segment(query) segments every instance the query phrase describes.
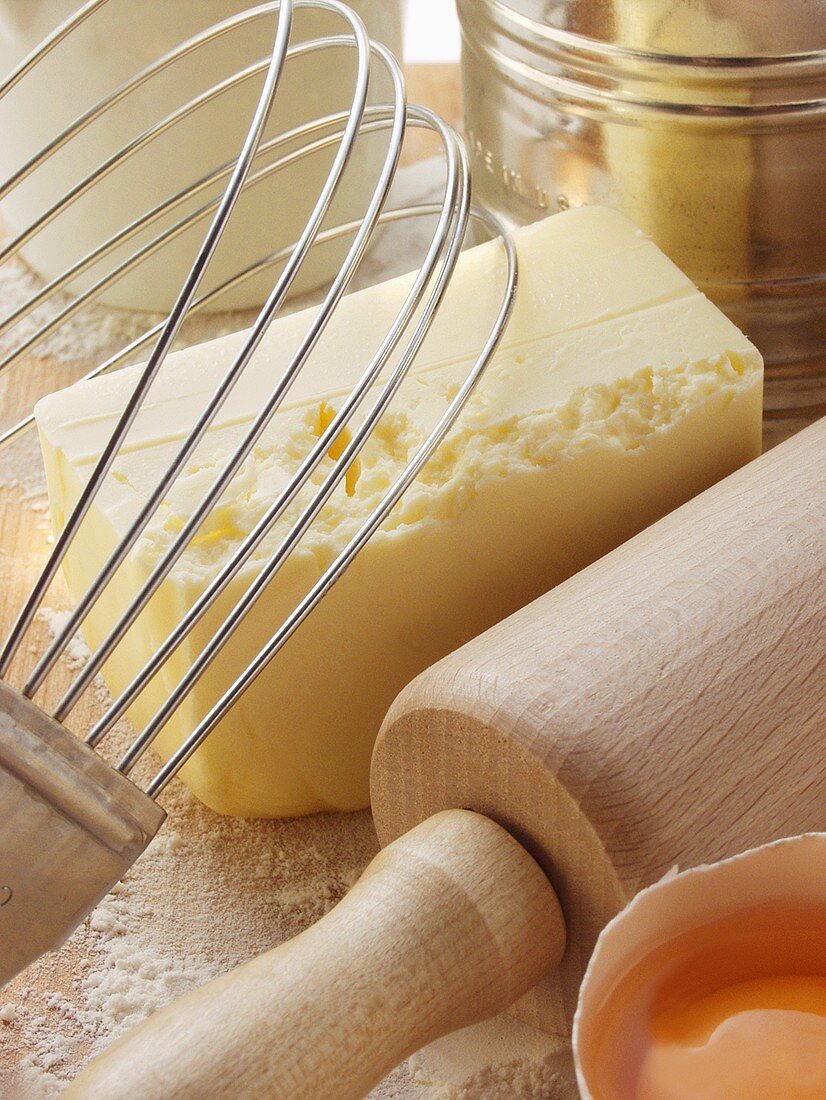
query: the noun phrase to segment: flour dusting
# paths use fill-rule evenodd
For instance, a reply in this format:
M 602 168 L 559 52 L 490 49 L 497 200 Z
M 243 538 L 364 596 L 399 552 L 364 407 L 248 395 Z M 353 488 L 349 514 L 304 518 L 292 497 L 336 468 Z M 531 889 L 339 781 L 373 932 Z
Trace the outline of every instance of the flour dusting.
M 3 992 L 7 1002 L 0 1005 L 0 1095 L 6 1100 L 52 1100 L 88 1059 L 169 1001 L 303 930 L 324 915 L 348 890 L 378 847 L 369 813 L 327 814 L 287 821 L 247 821 L 218 816 L 198 802 L 181 783 L 174 782 L 163 800 L 170 818 L 142 858 L 73 935 L 59 955 L 42 958 Z M 505 1016 L 434 1043 L 395 1071 L 370 1094 L 373 1100 L 566 1100 L 572 1097 L 569 1052 L 545 1036 Z M 126 723 L 118 724 L 106 754 L 121 753 L 134 734 Z M 84 642 L 76 637 L 67 651 L 68 666 L 77 672 L 89 654 Z M 46 608 L 41 617 L 52 635 L 65 624 L 68 612 Z M 96 690 L 105 702 L 105 688 L 100 681 Z

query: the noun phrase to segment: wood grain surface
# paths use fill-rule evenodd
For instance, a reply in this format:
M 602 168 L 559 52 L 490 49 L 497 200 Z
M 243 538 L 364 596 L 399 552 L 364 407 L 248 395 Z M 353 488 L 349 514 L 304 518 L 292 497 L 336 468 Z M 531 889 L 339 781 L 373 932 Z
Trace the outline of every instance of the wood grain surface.
M 432 667 L 401 693 L 388 714 L 374 752 L 371 785 L 373 816 L 383 844 L 435 813 L 457 805 L 493 817 L 524 844 L 549 874 L 565 912 L 569 948 L 558 971 L 519 1006 L 524 1019 L 555 1034 L 567 1034 L 584 970 L 600 929 L 633 895 L 675 866 L 692 866 L 732 855 L 750 846 L 826 827 L 826 417 L 695 498 L 597 562 Z
M 564 950 L 564 928 L 559 905 L 543 871 L 512 837 L 488 819 L 459 809 L 432 818 L 381 851 L 343 901 L 307 932 L 168 1005 L 105 1052 L 68 1089 L 65 1100 L 234 1100 L 238 1097 L 266 1097 L 270 1100 L 360 1100 L 386 1073 L 427 1042 L 502 1011 L 552 970 Z

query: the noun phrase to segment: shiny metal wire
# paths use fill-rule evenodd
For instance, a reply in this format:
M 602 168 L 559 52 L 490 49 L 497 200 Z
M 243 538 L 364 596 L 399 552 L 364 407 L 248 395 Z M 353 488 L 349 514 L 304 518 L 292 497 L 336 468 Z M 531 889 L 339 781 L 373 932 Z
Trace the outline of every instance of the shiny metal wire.
M 250 330 L 242 348 L 165 473 L 93 583 L 44 654 L 24 686 L 23 694 L 30 697 L 36 692 L 77 628 L 85 619 L 185 465 L 239 379 L 283 303 L 322 225 L 349 161 L 367 102 L 370 43 L 361 20 L 336 0 L 296 0 L 300 5 L 339 11 L 351 22 L 359 55 L 359 67 L 352 107 L 329 175 L 303 233 L 289 257 L 269 297 Z M 74 526 L 65 545 L 59 543 L 78 515 L 84 517 L 170 348 L 230 215 L 220 221 L 221 209 L 231 196 L 230 212 L 239 196 L 267 117 L 286 54 L 286 38 L 281 56 L 274 53 L 270 71 L 278 72 L 269 95 L 266 86 L 245 149 L 256 135 L 251 155 L 245 164 L 243 152 L 202 250 L 160 336 L 128 406 L 60 538 L 44 575 L 48 572 L 54 558 L 63 559 L 80 521 Z M 248 437 L 249 445 L 237 458 L 225 480 L 219 479 L 222 492 L 281 402 L 351 280 L 372 226 L 367 219 L 339 273 L 335 278 L 312 329 L 270 397 Z M 198 525 L 187 524 L 175 544 L 179 557 Z M 381 182 L 385 198 L 393 176 L 386 163 Z M 204 513 L 198 512 L 201 522 L 221 493 L 212 491 Z M 220 223 L 220 231 L 210 240 L 213 228 Z
M 119 87 L 59 135 L 0 189 L 0 198 L 109 107 L 176 60 L 251 19 L 272 18 L 276 23 L 272 56 L 233 75 L 161 121 L 106 162 L 0 252 L 0 259 L 11 255 L 112 168 L 208 99 L 245 80 L 263 77 L 264 85 L 238 161 L 227 163 L 142 215 L 34 295 L 31 301 L 0 324 L 0 334 L 115 249 L 211 185 L 228 179 L 225 192 L 177 221 L 88 288 L 1 363 L 2 371 L 114 282 L 199 220 L 211 219 L 201 249 L 168 317 L 87 374 L 90 378 L 115 368 L 142 347 L 155 342 L 130 399 L 0 653 L 0 677 L 7 671 L 96 494 L 107 475 L 186 317 L 246 280 L 272 267 L 282 268 L 241 349 L 140 512 L 25 682 L 23 695 L 34 696 L 136 542 L 242 374 L 280 308 L 310 249 L 333 240 L 352 237 L 348 252 L 300 346 L 214 482 L 52 714 L 63 722 L 184 552 L 268 425 L 325 329 L 358 268 L 378 226 L 425 214 L 437 218 L 433 235 L 413 284 L 382 344 L 348 396 L 280 494 L 153 655 L 87 735 L 89 745 L 97 745 L 168 660 L 291 505 L 376 385 L 392 355 L 401 347 L 399 357 L 339 458 L 240 600 L 122 758 L 117 768 L 127 775 L 225 645 L 308 530 L 359 453 L 405 379 L 447 293 L 471 217 L 502 238 L 507 262 L 501 306 L 461 389 L 387 494 L 333 563 L 148 785 L 147 794 L 158 794 L 306 618 L 393 509 L 451 427 L 496 349 L 512 309 L 518 275 L 514 247 L 494 217 L 471 206 L 469 169 L 463 144 L 453 130 L 429 110 L 407 104 L 403 76 L 393 54 L 370 40 L 360 19 L 338 0 L 279 0 L 259 5 L 197 34 Z M 303 232 L 294 245 L 267 256 L 198 297 L 198 289 L 242 191 L 303 158 L 329 148 L 335 149 L 332 166 Z M 358 62 L 350 110 L 316 120 L 264 142 L 262 137 L 285 63 L 301 54 L 333 46 L 354 48 Z M 446 163 L 445 191 L 442 203 L 388 210 L 388 195 L 396 173 L 407 127 L 423 127 L 438 135 Z M 388 131 L 388 151 L 362 220 L 331 228 L 322 226 L 360 134 Z M 346 23 L 347 33 L 290 46 L 293 10 L 304 7 L 333 12 Z M 0 98 L 43 58 L 108 1 L 91 0 L 0 85 Z M 366 103 L 371 64 L 381 64 L 393 84 L 393 102 L 375 107 Z M 255 171 L 255 158 L 298 141 L 302 145 Z M 0 446 L 32 424 L 29 416 L 0 436 Z
M 261 139 L 285 62 L 293 13 L 293 0 L 281 0 L 272 7 L 278 14 L 275 42 L 265 82 L 251 126 L 228 185 L 183 287 L 159 334 L 150 357 L 115 429 L 55 544 L 43 570 L 24 606 L 0 654 L 0 677 L 5 674 L 49 587 L 119 450 L 182 324 L 239 197 Z M 51 667 L 72 636 L 70 631 L 62 631 L 51 648 Z M 75 18 L 82 21 L 92 13 L 82 9 Z M 61 40 L 75 27 L 71 27 L 57 39 Z M 40 673 L 45 667 L 43 660 L 37 668 Z M 367 37 L 362 24 L 362 42 Z M 44 48 L 53 48 L 50 38 Z M 30 68 L 28 59 L 21 67 Z M 104 585 L 97 585 L 102 592 Z

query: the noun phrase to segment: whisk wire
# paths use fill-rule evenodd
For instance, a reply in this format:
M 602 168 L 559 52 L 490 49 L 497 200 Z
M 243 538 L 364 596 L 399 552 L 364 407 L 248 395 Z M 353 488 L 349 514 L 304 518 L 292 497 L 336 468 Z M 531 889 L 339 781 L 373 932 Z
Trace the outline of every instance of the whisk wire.
M 82 311 L 84 307 L 144 261 L 167 246 L 188 229 L 214 212 L 220 201 L 219 195 L 189 213 L 136 250 L 98 281 L 78 295 L 0 362 L 0 370 L 35 347 L 52 332 Z M 154 207 L 104 242 L 90 255 L 54 280 L 20 307 L 14 316 L 0 324 L 0 335 L 80 273 L 174 207 L 180 205 L 220 177 L 230 174 L 233 161 Z M 337 131 L 288 153 L 248 176 L 245 189 L 249 190 L 284 168 L 340 142 L 344 131 Z M 265 257 L 244 271 L 234 274 L 206 294 L 194 300 L 187 316 L 191 316 L 239 284 L 245 278 L 251 278 L 267 264 L 277 262 L 271 257 Z M 263 144 L 259 151 L 263 155 L 290 141 L 347 118 L 346 111 L 298 127 Z M 139 339 L 83 376 L 85 381 L 113 369 L 162 330 L 163 321 L 146 331 Z M 360 133 L 365 134 L 385 128 L 383 108 L 369 107 Z M 34 416 L 30 414 L 0 434 L 0 450 L 34 423 Z M 284 262 L 295 248 L 295 244 L 278 252 L 278 261 Z
M 284 65 L 292 22 L 293 0 L 281 0 L 271 61 L 251 125 L 229 183 L 187 278 L 159 335 L 153 351 L 125 408 L 93 471 L 54 546 L 0 653 L 0 678 L 4 675 L 31 623 L 102 483 L 109 471 L 154 379 L 157 375 L 176 336 L 234 209 L 253 161 L 271 110 Z M 76 624 L 61 631 L 50 649 L 49 669 L 76 629 Z M 45 675 L 46 661 L 41 661 L 37 676 L 29 679 L 26 693 L 32 694 Z M 311 5 L 314 0 L 298 0 Z M 338 0 L 324 0 L 334 4 Z
M 371 366 L 342 405 L 335 418 L 302 463 L 288 486 L 289 498 L 280 495 L 244 541 L 156 650 L 149 660 L 93 727 L 85 740 L 94 747 L 125 712 L 160 668 L 220 595 L 248 559 L 295 496 L 293 482 L 308 477 L 318 465 L 318 458 L 329 451 L 330 444 L 349 421 L 357 404 L 384 364 L 385 357 L 378 354 Z M 439 215 L 444 205 L 435 203 L 404 207 L 382 212 L 379 223 L 384 224 L 413 217 Z M 321 244 L 354 233 L 361 223 L 360 219 L 321 233 L 318 239 Z M 264 264 L 280 262 L 286 249 L 254 265 L 250 273 L 257 273 Z M 335 480 L 340 481 L 349 464 L 340 459 L 335 466 Z M 409 116 L 408 125 L 424 125 Z M 226 289 L 223 285 L 212 293 L 216 294 Z M 398 321 L 391 332 L 395 332 Z
M 253 660 L 196 726 L 146 787 L 146 793 L 153 798 L 157 797 L 226 715 L 343 574 L 361 550 L 389 515 L 445 436 L 471 395 L 500 342 L 513 308 L 517 286 L 518 266 L 515 248 L 503 225 L 490 212 L 479 209 L 479 218 L 502 239 L 507 257 L 507 282 L 503 303 L 483 348 L 473 367 L 443 416 L 384 498 L 355 536 Z
M 78 277 L 153 223 L 229 176 L 237 160 L 233 158 L 166 198 L 120 229 L 46 284 L 0 322 L 0 337 Z M 48 333 L 68 319 L 153 253 L 214 210 L 220 201 L 220 194 L 168 228 L 128 257 L 91 287 L 76 296 L 68 307 L 54 317 L 22 347 L 0 362 L 0 371 L 38 344 Z M 342 111 L 310 121 L 269 139 L 260 146 L 257 154 L 261 157 L 297 140 L 303 141 L 301 147 L 250 175 L 244 189 L 249 189 L 273 172 L 288 166 L 327 147 L 342 136 L 340 132 L 312 143 L 305 143 L 304 139 L 324 128 L 344 122 L 349 112 Z M 312 40 L 290 49 L 288 58 L 307 52 L 307 47 L 354 45 L 350 38 Z M 267 69 L 268 61 L 262 61 L 252 67 L 258 76 Z M 369 118 L 378 108 L 368 108 L 365 117 Z M 364 123 L 361 133 L 369 132 L 369 125 Z M 125 157 L 126 151 L 122 150 L 117 157 Z
M 218 386 L 167 469 L 83 596 L 79 600 L 63 628 L 48 647 L 23 687 L 23 694 L 29 697 L 37 691 L 75 631 L 100 597 L 208 430 L 217 412 L 224 404 L 252 358 L 272 320 L 282 305 L 315 239 L 348 164 L 365 106 L 368 89 L 370 43 L 365 30 L 356 16 L 350 13 L 359 48 L 359 68 L 351 114 L 345 129 L 345 138 L 338 150 L 324 186 L 302 235 L 268 299 L 251 328 L 241 350 Z M 320 312 L 312 329 L 276 387 L 263 413 L 258 416 L 246 440 L 248 451 L 263 431 L 268 418 L 279 406 L 330 317 L 332 306 L 343 294 L 354 267 L 350 263 L 350 270 L 345 266 L 336 277 L 328 295 L 329 308 Z M 221 492 L 244 459 L 242 454 L 225 480 Z M 197 528 L 190 524 L 185 528 L 188 541 Z M 186 542 L 180 537 L 177 556 L 185 549 Z M 62 712 L 53 716 L 59 720 L 66 715 Z M 217 500 L 214 486 L 210 496 Z M 333 5 L 336 0 L 324 0 Z
M 347 255 L 317 312 L 316 317 L 288 366 L 234 452 L 134 597 L 58 705 L 53 715 L 59 722 L 65 719 L 96 673 L 157 590 L 227 488 L 244 461 L 271 421 L 295 378 L 316 345 L 358 267 L 388 195 L 396 171 L 405 129 L 406 101 L 403 76 L 391 54 L 383 54 L 394 81 L 397 102 L 393 112 L 391 142 L 370 204 Z M 286 290 L 267 301 L 231 369 L 219 385 L 216 396 L 229 387 L 226 379 L 240 377 L 276 314 Z M 323 436 L 327 446 L 319 453 L 319 462 L 336 437 L 331 425 Z M 291 256 L 303 259 L 316 233 L 304 249 L 300 241 Z M 320 209 L 318 219 L 312 218 L 310 224 L 318 227 L 329 204 Z M 371 47 L 381 57 L 380 47 Z M 212 411 L 207 423 L 215 419 Z
M 0 654 L 0 679 L 4 675 L 132 426 L 186 318 L 259 273 L 279 265 L 279 276 L 240 348 L 159 481 L 29 675 L 21 692 L 30 698 L 39 690 L 73 635 L 96 604 L 199 445 L 255 353 L 312 248 L 350 235 L 352 242 L 297 350 L 227 461 L 54 709 L 52 718 L 63 723 L 162 584 L 229 487 L 316 346 L 363 259 L 376 227 L 412 215 L 437 214 L 437 226 L 409 291 L 376 354 L 274 500 L 170 632 L 89 732 L 86 743 L 95 747 L 155 677 L 296 500 L 337 440 L 343 446 L 328 472 L 244 592 L 123 755 L 117 769 L 127 775 L 222 650 L 323 510 L 348 468 L 356 460 L 409 373 L 448 290 L 471 216 L 504 240 L 507 273 L 502 305 L 480 354 L 449 407 L 370 516 L 241 675 L 235 679 L 153 780 L 147 792 L 157 794 L 297 629 L 392 510 L 453 423 L 498 344 L 510 313 L 517 280 L 516 253 L 502 226 L 491 215 L 472 207 L 467 156 L 457 133 L 427 109 L 407 105 L 403 75 L 391 53 L 370 41 L 362 21 L 339 0 L 278 0 L 246 10 L 192 36 L 105 95 L 24 164 L 0 190 L 0 199 L 110 108 L 183 57 L 254 19 L 278 14 L 272 54 L 215 83 L 140 133 L 88 174 L 0 251 L 0 262 L 19 253 L 30 240 L 112 172 L 189 115 L 263 73 L 263 87 L 239 156 L 213 169 L 140 214 L 52 279 L 0 323 L 0 337 L 133 239 L 213 187 L 226 187 L 140 243 L 42 324 L 0 362 L 0 371 L 13 364 L 115 283 L 195 225 L 209 219 L 207 232 L 170 314 L 85 375 L 90 379 L 115 368 L 146 345 L 155 343 L 145 367 Z M 281 170 L 332 147 L 334 153 L 327 177 L 299 239 L 251 264 L 205 292 L 197 293 L 242 192 Z M 358 61 L 350 109 L 315 118 L 265 141 L 263 135 L 286 62 L 313 51 L 355 47 Z M 428 128 L 439 136 L 446 164 L 445 195 L 440 203 L 385 209 L 408 126 Z M 389 129 L 389 145 L 364 217 L 332 228 L 322 229 L 359 137 Z M 297 7 L 336 13 L 350 32 L 290 44 L 293 15 Z M 368 106 L 372 58 L 378 59 L 392 80 L 392 102 Z M 31 56 L 42 57 L 108 0 L 93 0 Z M 352 434 L 343 434 L 395 355 L 395 363 Z M 1 97 L 33 66 L 25 61 L 0 88 Z M 0 446 L 32 423 L 30 416 L 0 435 Z M 253 171 L 256 161 L 289 150 Z
M 149 129 L 89 174 L 55 204 L 40 218 L 0 251 L 0 264 L 19 252 L 34 236 L 65 212 L 68 207 L 100 183 L 109 174 L 157 137 L 175 126 L 190 113 L 193 101 Z M 83 306 L 157 250 L 158 246 L 171 240 L 191 224 L 185 219 L 165 238 L 158 238 L 137 252 L 79 296 L 53 317 L 41 330 L 0 361 L 0 374 L 28 352 L 48 334 L 78 312 Z M 256 65 L 212 88 L 198 100 L 197 107 L 210 101 L 227 89 L 236 86 L 239 80 L 261 72 L 266 66 Z M 78 273 L 71 267 L 58 281 L 61 285 Z M 78 263 L 85 270 L 92 265 L 94 252 Z M 108 253 L 116 242 L 104 242 L 103 247 Z M 25 308 L 26 313 L 37 303 L 32 298 Z M 5 329 L 18 318 L 13 315 L 4 325 Z M 51 288 L 46 286 L 41 294 Z M 220 196 L 215 205 L 221 202 Z
M 110 0 L 88 0 L 72 16 L 59 25 L 28 54 L 18 64 L 0 83 L 0 99 L 10 91 L 55 48 L 97 11 Z
M 370 366 L 330 426 L 346 424 L 369 385 L 377 377 L 408 326 L 438 265 L 435 282 L 408 344 L 369 412 L 309 503 L 233 609 L 177 683 L 118 766 L 127 772 L 175 711 L 231 637 L 313 523 L 366 442 L 404 380 L 432 324 L 456 265 L 464 234 L 450 230 L 466 224 L 470 185 L 460 158 L 461 148 L 450 130 L 432 116 L 444 141 L 447 158 L 446 200 L 442 205 L 439 223 L 425 261 L 386 338 Z M 293 501 L 325 451 L 317 444 L 244 542 L 232 556 L 198 602 L 198 619 L 211 607 L 216 590 L 224 586 L 224 574 L 234 575 Z M 130 688 L 138 695 L 137 684 L 145 684 L 153 673 L 146 665 Z M 150 662 L 156 669 L 165 659 Z
M 89 126 L 156 76 L 198 49 L 255 20 L 278 11 L 281 0 L 271 1 L 227 18 L 194 35 L 139 71 L 82 113 L 0 185 L 0 201 L 68 143 L 74 140 Z M 44 46 L 51 40 L 47 40 L 0 85 L 0 100 L 37 63 L 45 58 Z M 86 7 L 90 10 L 80 12 L 57 30 L 64 30 L 52 47 L 79 27 L 83 21 L 111 0 L 100 0 Z M 264 71 L 268 66 L 269 58 L 259 70 Z M 299 0 L 294 0 L 294 6 L 304 6 Z M 195 100 L 184 106 L 195 106 Z
M 229 276 L 209 291 L 198 296 L 193 302 L 188 313 L 189 317 L 214 304 L 224 295 L 270 268 L 282 264 L 288 259 L 295 247 L 294 243 L 268 254 Z M 85 373 L 78 381 L 89 381 L 113 370 L 124 364 L 162 331 L 165 321 L 160 321 L 135 338 L 121 349 Z M 248 178 L 248 186 L 253 186 L 271 174 L 311 153 L 341 140 L 341 131 L 293 152 L 260 170 Z M 185 219 L 186 226 L 180 222 L 160 235 L 144 248 L 155 250 L 169 243 L 177 233 L 188 227 L 197 218 L 202 218 L 215 210 L 220 199 L 216 198 Z M 34 415 L 30 413 L 0 434 L 0 451 L 25 431 L 34 426 Z M 319 233 L 316 240 L 319 245 L 354 234 L 361 223 L 361 219 Z M 362 133 L 374 132 L 387 126 L 378 118 L 383 112 L 383 108 L 370 108 L 372 119 L 362 127 Z M 428 212 L 426 208 L 416 207 L 390 212 L 384 211 L 380 220 L 386 221 L 420 212 Z M 423 125 L 414 118 L 408 118 L 409 125 Z M 78 311 L 80 307 L 63 316 L 64 321 Z M 102 284 L 97 284 L 97 290 L 106 289 Z M 107 277 L 106 286 L 111 284 L 111 277 Z

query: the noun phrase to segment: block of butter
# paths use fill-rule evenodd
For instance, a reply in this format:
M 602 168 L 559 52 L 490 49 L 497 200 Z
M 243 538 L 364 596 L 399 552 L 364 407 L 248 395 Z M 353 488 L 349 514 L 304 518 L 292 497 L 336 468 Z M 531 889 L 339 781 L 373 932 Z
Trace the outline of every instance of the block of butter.
M 399 689 L 418 672 L 756 455 L 761 445 L 762 363 L 754 347 L 639 230 L 615 211 L 590 206 L 516 231 L 520 265 L 518 300 L 500 349 L 446 441 L 372 541 L 181 773 L 196 795 L 219 812 L 247 816 L 291 815 L 367 805 L 370 750 L 385 711 Z M 465 252 L 447 299 L 410 376 L 347 478 L 220 658 L 160 734 L 155 747 L 165 757 L 259 649 L 381 498 L 465 377 L 501 301 L 505 257 L 498 241 Z M 114 692 L 127 683 L 269 504 L 387 333 L 411 280 L 405 277 L 347 296 L 281 409 L 225 497 L 103 671 Z M 149 492 L 242 340 L 237 333 L 170 356 L 65 564 L 70 590 L 77 598 Z M 271 387 L 308 325 L 306 313 L 277 320 L 203 443 L 85 626 L 93 648 L 185 519 Z M 135 382 L 133 368 L 49 396 L 36 407 L 55 527 L 59 531 Z M 287 528 L 287 515 L 129 713 L 139 728 L 203 646 Z

